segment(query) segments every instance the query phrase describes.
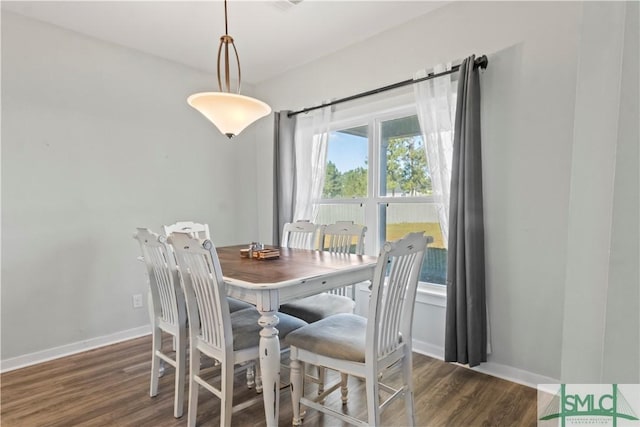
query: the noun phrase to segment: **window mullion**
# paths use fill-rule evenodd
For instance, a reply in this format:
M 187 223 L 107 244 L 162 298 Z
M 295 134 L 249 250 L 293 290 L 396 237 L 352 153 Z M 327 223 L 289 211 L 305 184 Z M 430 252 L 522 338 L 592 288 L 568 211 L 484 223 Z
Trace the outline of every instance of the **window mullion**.
M 377 254 L 380 249 L 380 241 L 379 234 L 380 226 L 377 199 L 379 192 L 380 159 L 379 146 L 379 140 L 380 136 L 379 127 L 379 122 L 373 115 L 369 120 L 369 149 L 370 163 L 369 188 L 368 201 L 366 207 L 366 219 L 370 234 L 377 237 L 369 240 L 372 244 L 369 249 L 372 254 Z

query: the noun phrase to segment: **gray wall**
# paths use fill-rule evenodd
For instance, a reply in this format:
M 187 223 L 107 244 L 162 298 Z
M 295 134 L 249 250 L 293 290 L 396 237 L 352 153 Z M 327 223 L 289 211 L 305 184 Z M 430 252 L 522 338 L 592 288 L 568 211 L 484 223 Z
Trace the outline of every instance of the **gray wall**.
M 2 12 L 2 360 L 9 358 L 119 332 L 149 324 L 146 308 L 133 310 L 131 294 L 146 294 L 146 279 L 142 266 L 136 259 L 140 251 L 132 237 L 136 227 L 143 226 L 158 230 L 161 225 L 179 220 L 196 220 L 210 223 L 214 244 L 252 241 L 257 233 L 253 171 L 242 162 L 256 135 L 250 129 L 231 143 L 185 102 L 188 94 L 213 88 L 213 77 L 164 60 L 96 40 L 13 14 Z
M 565 298 L 574 298 L 564 290 L 577 282 L 567 276 L 567 260 L 579 257 L 580 244 L 590 243 L 587 236 L 573 235 L 570 241 L 576 253 L 568 253 L 570 212 L 571 186 L 575 170 L 597 161 L 585 151 L 585 160 L 573 156 L 576 111 L 589 105 L 576 105 L 584 96 L 577 94 L 577 70 L 580 59 L 588 66 L 589 56 L 581 58 L 581 44 L 593 36 L 591 27 L 582 25 L 584 4 L 577 2 L 456 2 L 406 24 L 258 85 L 256 92 L 276 109 L 296 109 L 317 104 L 323 100 L 344 96 L 409 78 L 416 70 L 472 54 L 489 54 L 489 68 L 482 74 L 483 151 L 488 298 L 493 352 L 489 360 L 498 371 L 523 373 L 534 379 L 559 379 L 563 377 L 562 367 L 570 352 L 586 350 L 562 344 L 566 310 Z M 442 350 L 444 308 L 421 303 L 415 312 L 421 327 L 415 330 L 415 338 L 431 349 Z M 272 164 L 259 159 L 271 159 L 271 146 L 257 145 L 257 165 L 261 175 L 272 175 Z M 630 287 L 638 285 L 620 266 L 617 282 L 626 284 L 617 292 L 621 295 L 634 295 Z M 272 199 L 270 181 L 257 182 L 262 204 L 268 205 Z M 638 196 L 636 188 L 616 184 L 616 199 Z M 270 217 L 259 218 L 262 241 L 271 237 Z M 609 220 L 605 212 L 612 207 L 595 205 L 593 219 Z M 627 320 L 627 328 L 638 336 L 638 318 Z M 570 321 L 580 320 L 584 312 L 569 310 Z M 271 133 L 270 123 L 262 122 L 260 132 Z M 637 263 L 637 257 L 624 257 L 621 264 Z M 615 210 L 622 215 L 624 202 L 619 201 Z M 637 155 L 625 169 L 638 166 Z M 598 242 L 608 252 L 609 241 Z M 597 265 L 606 265 L 610 262 L 605 256 Z M 618 26 L 619 22 L 605 21 L 605 25 Z M 597 122 L 592 126 L 608 126 Z
M 622 66 L 619 117 L 613 199 L 613 206 L 608 288 L 606 304 L 605 335 L 603 346 L 603 367 L 600 382 L 607 383 L 640 382 L 640 281 L 640 169 L 638 163 L 640 156 L 640 111 L 639 107 L 640 97 L 639 79 L 640 69 L 640 33 L 639 28 L 640 2 L 628 3 L 625 24 L 623 59 Z
M 570 383 L 637 382 L 640 378 L 638 328 L 639 288 L 638 271 L 638 82 L 638 3 L 611 2 L 605 3 L 589 2 L 584 4 L 581 22 L 580 59 L 577 71 L 576 96 L 570 184 L 569 227 L 567 231 L 567 248 L 562 359 L 562 380 Z

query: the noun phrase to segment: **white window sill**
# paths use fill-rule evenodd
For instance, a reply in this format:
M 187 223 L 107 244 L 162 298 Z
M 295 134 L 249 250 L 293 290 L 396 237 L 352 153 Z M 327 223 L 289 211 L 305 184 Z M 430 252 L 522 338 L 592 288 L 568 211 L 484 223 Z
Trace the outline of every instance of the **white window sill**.
M 416 302 L 424 304 L 434 305 L 440 307 L 446 307 L 446 286 L 441 285 L 437 285 L 429 283 L 420 282 L 418 286 L 416 298 Z

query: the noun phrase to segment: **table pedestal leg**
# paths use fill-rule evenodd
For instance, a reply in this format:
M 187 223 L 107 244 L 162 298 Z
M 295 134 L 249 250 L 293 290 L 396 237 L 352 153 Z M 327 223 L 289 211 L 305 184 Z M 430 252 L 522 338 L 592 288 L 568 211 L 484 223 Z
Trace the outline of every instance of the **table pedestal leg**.
M 260 333 L 260 341 L 259 345 L 260 353 L 260 363 L 262 374 L 263 395 L 266 421 L 267 426 L 278 426 L 279 410 L 280 365 L 280 345 L 276 326 L 279 321 L 275 311 L 267 311 L 262 312 L 258 323 L 263 328 Z

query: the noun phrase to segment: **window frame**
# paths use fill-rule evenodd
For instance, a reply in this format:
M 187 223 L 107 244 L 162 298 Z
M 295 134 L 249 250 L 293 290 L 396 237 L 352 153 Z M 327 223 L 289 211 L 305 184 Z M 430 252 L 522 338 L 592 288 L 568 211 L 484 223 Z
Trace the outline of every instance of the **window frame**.
M 344 112 L 330 123 L 329 131 L 333 132 L 367 125 L 368 150 L 367 197 L 337 198 L 321 198 L 314 201 L 315 205 L 360 204 L 364 209 L 364 218 L 370 235 L 375 235 L 375 239 L 367 239 L 366 253 L 374 256 L 378 254 L 385 239 L 380 212 L 382 205 L 399 204 L 436 203 L 433 196 L 413 196 L 393 197 L 381 195 L 381 182 L 382 138 L 382 123 L 388 121 L 418 114 L 415 103 L 405 102 L 400 105 L 390 108 L 378 109 L 372 108 L 367 111 L 349 116 L 348 112 Z M 421 292 L 435 298 L 433 299 L 434 305 L 443 306 L 440 298 L 446 296 L 446 285 L 419 281 Z

